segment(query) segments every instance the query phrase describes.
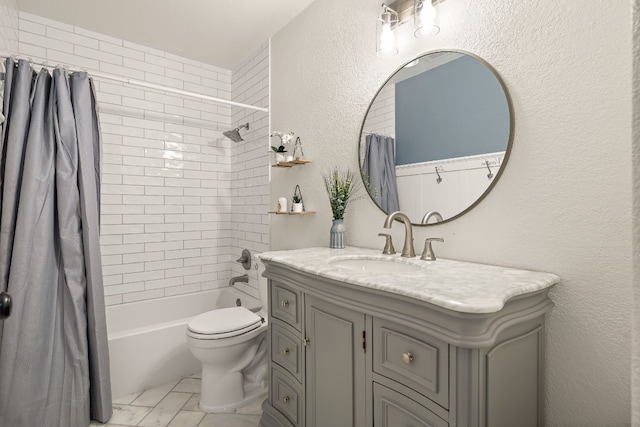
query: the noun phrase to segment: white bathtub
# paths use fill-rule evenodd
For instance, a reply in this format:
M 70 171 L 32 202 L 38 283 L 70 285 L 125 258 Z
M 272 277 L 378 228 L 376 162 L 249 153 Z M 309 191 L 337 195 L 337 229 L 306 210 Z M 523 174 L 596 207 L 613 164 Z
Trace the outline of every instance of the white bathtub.
M 112 394 L 115 399 L 183 377 L 200 371 L 201 365 L 191 354 L 186 344 L 185 334 L 187 321 L 196 315 L 213 309 L 236 306 L 236 300 L 240 299 L 242 305 L 254 311 L 259 311 L 260 301 L 231 287 L 198 293 L 106 307 L 106 315 L 110 356 Z

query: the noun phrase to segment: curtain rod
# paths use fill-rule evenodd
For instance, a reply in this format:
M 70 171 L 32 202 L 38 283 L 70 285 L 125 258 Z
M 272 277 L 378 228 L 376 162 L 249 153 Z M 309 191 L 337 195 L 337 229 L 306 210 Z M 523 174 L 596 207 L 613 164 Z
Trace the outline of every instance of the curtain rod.
M 269 112 L 268 108 L 260 107 L 224 99 L 189 91 L 174 88 L 138 80 L 100 72 L 94 71 L 87 71 L 90 76 L 100 79 L 116 81 L 134 86 L 138 86 L 186 96 L 230 105 L 265 112 Z M 53 67 L 46 63 L 37 63 L 28 58 L 24 58 L 34 65 L 44 67 L 48 69 Z M 9 54 L 4 52 L 0 52 L 0 57 L 5 58 L 9 57 L 16 58 L 20 56 Z M 62 65 L 63 67 L 75 72 L 81 72 L 86 71 L 69 66 Z

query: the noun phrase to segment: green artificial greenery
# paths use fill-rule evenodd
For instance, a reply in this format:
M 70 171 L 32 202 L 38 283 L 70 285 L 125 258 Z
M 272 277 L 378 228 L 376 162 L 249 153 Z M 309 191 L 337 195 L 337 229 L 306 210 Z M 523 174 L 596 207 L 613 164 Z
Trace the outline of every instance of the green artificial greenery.
M 271 148 L 274 152 L 278 153 L 282 153 L 287 152 L 287 151 L 284 145 L 280 145 L 279 147 L 271 146 Z
M 328 174 L 323 175 L 324 184 L 329 198 L 334 220 L 343 219 L 348 203 L 353 200 L 353 196 L 360 188 L 359 182 L 355 181 L 355 176 L 353 172 L 348 169 L 345 171 L 340 171 L 337 167 Z
M 302 199 L 301 198 L 300 196 L 296 195 L 295 194 L 292 198 L 293 203 L 300 203 Z

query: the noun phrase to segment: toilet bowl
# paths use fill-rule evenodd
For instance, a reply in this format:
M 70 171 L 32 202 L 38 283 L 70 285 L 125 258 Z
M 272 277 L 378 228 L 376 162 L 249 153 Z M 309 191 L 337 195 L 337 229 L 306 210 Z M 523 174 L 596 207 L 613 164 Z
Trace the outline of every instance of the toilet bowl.
M 266 395 L 267 387 L 267 375 L 266 362 L 267 344 L 266 335 L 267 327 L 266 318 L 243 307 L 234 307 L 214 310 L 199 315 L 188 321 L 187 334 L 187 344 L 191 352 L 202 364 L 202 373 L 200 407 L 204 412 L 233 412 L 238 408 L 246 405 L 257 399 Z

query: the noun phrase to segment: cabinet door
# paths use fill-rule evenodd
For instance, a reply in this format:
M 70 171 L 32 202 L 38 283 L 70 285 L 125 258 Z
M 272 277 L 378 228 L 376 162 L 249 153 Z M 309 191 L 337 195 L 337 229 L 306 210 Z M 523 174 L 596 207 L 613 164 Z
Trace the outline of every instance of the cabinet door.
M 305 300 L 305 329 L 307 338 L 305 379 L 306 383 L 306 427 L 363 427 L 365 423 L 365 355 L 362 344 L 362 335 L 365 328 L 365 314 L 355 312 L 320 299 L 307 296 Z
M 376 383 L 373 384 L 374 403 L 374 426 L 379 427 L 447 427 L 448 423 L 426 408 L 409 398 L 393 390 Z

